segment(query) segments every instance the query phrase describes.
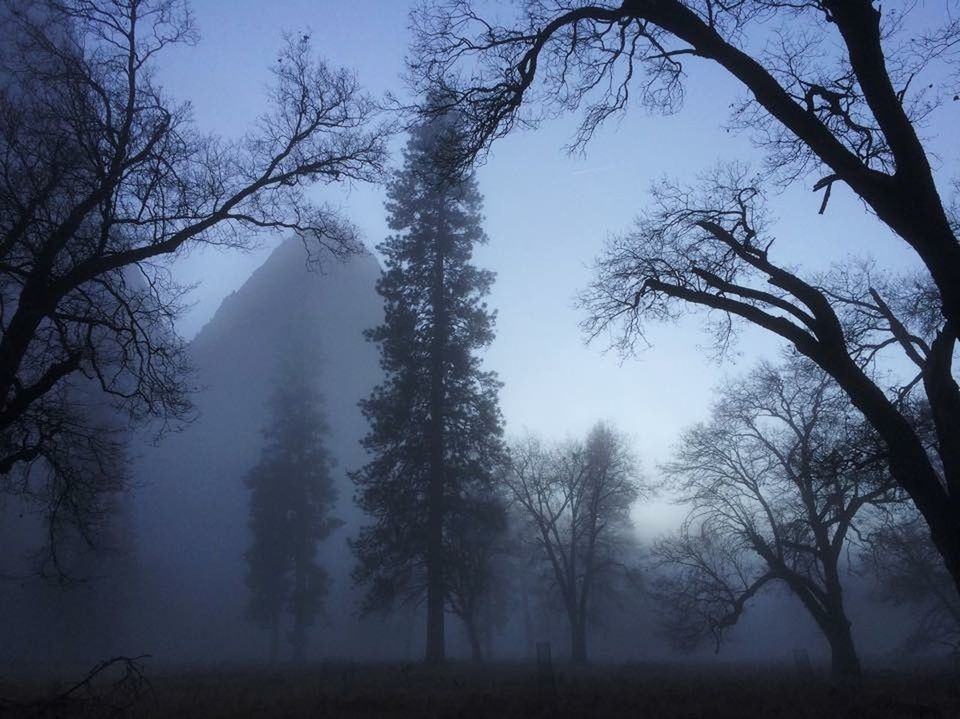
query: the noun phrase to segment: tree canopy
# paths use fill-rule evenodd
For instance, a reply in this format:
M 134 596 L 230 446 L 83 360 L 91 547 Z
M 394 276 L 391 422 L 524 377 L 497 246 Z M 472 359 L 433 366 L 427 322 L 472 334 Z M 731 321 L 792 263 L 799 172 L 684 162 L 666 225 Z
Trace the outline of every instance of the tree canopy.
M 630 554 L 635 548 L 630 510 L 644 492 L 637 463 L 625 436 L 603 423 L 597 423 L 584 440 L 550 447 L 531 437 L 513 444 L 503 480 L 525 525 L 524 537 L 535 549 L 537 561 L 545 565 L 549 581 L 563 608 L 569 624 L 571 643 L 571 658 L 575 663 L 584 664 L 588 661 L 588 624 L 593 606 L 601 597 L 601 586 L 611 592 L 617 580 L 630 575 Z
M 747 132 L 767 158 L 759 179 L 741 173 L 708 173 L 704 188 L 690 190 L 687 183 L 662 185 L 635 233 L 615 243 L 600 261 L 599 280 L 588 293 L 588 333 L 620 321 L 628 337 L 642 329 L 642 321 L 672 319 L 688 305 L 713 310 L 723 323 L 738 317 L 780 335 L 834 378 L 887 444 L 892 474 L 917 505 L 955 582 L 960 588 L 960 393 L 951 368 L 960 320 L 960 254 L 956 221 L 943 197 L 922 125 L 954 92 L 960 23 L 947 11 L 933 27 L 911 24 L 914 4 L 893 8 L 866 0 L 781 1 L 641 0 L 620 3 L 524 2 L 520 12 L 502 22 L 484 16 L 467 0 L 436 0 L 416 13 L 416 42 L 409 69 L 416 86 L 446 93 L 444 109 L 457 108 L 470 128 L 462 159 L 467 163 L 517 126 L 532 126 L 559 111 L 581 111 L 582 122 L 573 147 L 586 144 L 600 123 L 636 102 L 658 111 L 673 112 L 682 103 L 685 75 L 693 60 L 711 62 L 742 86 L 746 98 L 733 107 L 732 127 Z M 892 281 L 884 286 L 870 277 L 839 287 L 777 264 L 762 220 L 763 185 L 808 182 L 824 193 L 819 212 L 825 212 L 833 185 L 844 183 L 880 221 L 913 250 L 924 271 L 914 282 Z M 878 350 L 895 348 L 917 367 L 916 376 L 890 391 L 873 379 L 870 365 Z M 930 406 L 937 438 L 932 460 L 904 404 L 906 395 L 921 390 Z
M 888 470 L 883 446 L 833 381 L 806 359 L 794 355 L 782 368 L 766 364 L 721 389 L 709 422 L 695 426 L 682 435 L 673 460 L 665 466 L 665 484 L 690 511 L 679 533 L 659 542 L 653 551 L 663 569 L 656 591 L 662 602 L 665 632 L 677 645 L 687 649 L 712 638 L 718 650 L 725 632 L 736 624 L 753 598 L 772 583 L 782 585 L 798 598 L 831 646 L 834 676 L 854 680 L 861 672 L 843 596 L 842 566 L 850 545 L 867 534 L 867 528 L 878 525 L 882 509 L 902 501 Z
M 305 190 L 309 184 L 376 180 L 385 164 L 387 130 L 377 124 L 375 108 L 351 74 L 316 61 L 306 36 L 289 37 L 272 69 L 271 107 L 241 140 L 229 141 L 201 132 L 192 122 L 189 104 L 173 101 L 156 82 L 155 70 L 170 47 L 199 39 L 189 7 L 179 0 L 84 1 L 53 0 L 31 3 L 3 0 L 0 6 L 4 35 L 0 48 L 0 475 L 29 468 L 35 494 L 48 494 L 43 481 L 80 496 L 94 488 L 70 447 L 83 446 L 106 462 L 118 449 L 99 433 L 83 388 L 94 387 L 110 406 L 137 425 L 157 418 L 159 429 L 189 418 L 191 384 L 182 341 L 174 330 L 184 291 L 174 280 L 165 261 L 198 245 L 248 247 L 257 233 L 280 230 L 298 233 L 323 256 L 346 256 L 359 250 L 355 229 L 332 208 L 312 203 Z M 3 487 L 29 497 L 17 480 Z
M 373 454 L 370 463 L 353 474 L 360 505 L 374 520 L 353 543 L 359 562 L 355 578 L 368 586 L 367 608 L 388 606 L 398 599 L 427 595 L 427 660 L 440 663 L 445 657 L 443 615 L 449 597 L 445 566 L 457 549 L 450 524 L 471 506 L 482 507 L 502 451 L 502 421 L 498 405 L 499 382 L 493 373 L 482 369 L 479 352 L 492 341 L 494 316 L 484 303 L 494 275 L 469 263 L 476 244 L 486 241 L 480 222 L 481 197 L 472 173 L 453 170 L 448 160 L 460 142 L 459 119 L 451 115 L 430 119 L 413 129 L 404 153 L 404 165 L 389 182 L 387 206 L 390 228 L 398 232 L 378 246 L 387 267 L 376 288 L 384 299 L 385 323 L 367 332 L 368 339 L 379 343 L 386 380 L 360 405 L 372 428 L 363 445 Z
M 265 444 L 258 461 L 243 480 L 250 491 L 248 522 L 253 541 L 245 554 L 247 566 L 247 584 L 251 592 L 246 618 L 271 631 L 271 658 L 276 658 L 280 626 L 284 613 L 292 617 L 289 635 L 294 660 L 302 661 L 305 655 L 308 629 L 322 612 L 329 583 L 328 573 L 317 560 L 318 545 L 343 523 L 332 514 L 338 495 L 332 474 L 334 462 L 325 444 L 329 428 L 315 378 L 309 374 L 316 369 L 315 353 L 303 350 L 296 358 L 288 358 L 276 377 L 268 404 L 264 431 Z

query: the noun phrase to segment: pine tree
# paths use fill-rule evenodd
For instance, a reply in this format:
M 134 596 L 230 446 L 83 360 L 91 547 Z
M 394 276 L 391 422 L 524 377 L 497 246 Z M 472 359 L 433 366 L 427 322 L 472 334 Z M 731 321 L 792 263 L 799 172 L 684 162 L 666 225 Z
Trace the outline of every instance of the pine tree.
M 358 501 L 374 520 L 352 544 L 359 563 L 354 577 L 368 588 L 364 610 L 387 609 L 395 602 L 427 596 L 426 660 L 431 664 L 444 661 L 444 609 L 448 594 L 444 565 L 454 553 L 449 550 L 451 511 L 486 492 L 493 479 L 491 471 L 502 450 L 502 424 L 497 397 L 500 384 L 494 373 L 482 371 L 478 352 L 492 342 L 494 315 L 483 302 L 494 279 L 493 273 L 470 265 L 474 246 L 487 240 L 481 226 L 481 196 L 471 172 L 452 169 L 446 158 L 455 156 L 460 137 L 455 117 L 441 115 L 414 128 L 404 153 L 404 165 L 389 182 L 387 208 L 390 228 L 396 232 L 377 247 L 385 259 L 385 271 L 376 288 L 384 300 L 385 322 L 367 333 L 368 340 L 379 343 L 386 380 L 360 405 L 372 428 L 363 443 L 373 457 L 367 465 L 352 475 L 358 489 Z
M 323 442 L 329 430 L 324 414 L 321 395 L 309 379 L 306 360 L 300 355 L 296 367 L 287 367 L 275 383 L 268 405 L 270 422 L 264 431 L 266 442 L 258 462 L 246 477 L 245 484 L 251 490 L 249 524 L 253 536 L 252 545 L 245 555 L 248 567 L 247 584 L 251 591 L 246 618 L 271 632 L 271 658 L 275 660 L 278 650 L 281 620 L 284 613 L 291 614 L 292 624 L 289 636 L 294 661 L 302 661 L 305 654 L 308 628 L 322 610 L 329 583 L 327 572 L 316 563 L 317 544 L 343 523 L 330 515 L 338 495 L 332 479 L 333 460 Z

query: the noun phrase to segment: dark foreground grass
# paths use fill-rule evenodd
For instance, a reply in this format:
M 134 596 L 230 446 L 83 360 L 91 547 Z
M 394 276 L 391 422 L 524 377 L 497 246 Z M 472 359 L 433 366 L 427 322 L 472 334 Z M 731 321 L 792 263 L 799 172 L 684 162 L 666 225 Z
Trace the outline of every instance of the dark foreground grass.
M 56 693 L 49 687 L 25 684 L 0 686 L 9 702 L 0 716 L 108 716 L 204 718 L 251 717 L 446 717 L 468 719 L 475 717 L 644 717 L 672 719 L 731 719 L 745 717 L 808 719 L 890 717 L 960 719 L 960 683 L 952 673 L 933 672 L 868 674 L 859 690 L 840 689 L 817 677 L 801 680 L 792 672 L 745 666 L 716 669 L 638 665 L 599 666 L 581 672 L 558 666 L 553 684 L 538 677 L 535 665 L 500 664 L 484 668 L 457 664 L 437 672 L 415 665 L 321 664 L 306 669 L 277 672 L 232 671 L 153 674 L 150 678 L 151 691 L 140 692 L 124 712 L 113 713 L 124 701 L 102 702 L 83 700 L 44 705 L 41 700 Z

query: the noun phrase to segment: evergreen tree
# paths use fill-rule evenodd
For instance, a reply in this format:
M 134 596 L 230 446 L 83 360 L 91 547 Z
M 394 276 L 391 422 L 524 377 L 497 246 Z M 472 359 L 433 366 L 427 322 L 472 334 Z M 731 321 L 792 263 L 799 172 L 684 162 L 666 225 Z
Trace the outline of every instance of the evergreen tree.
M 275 384 L 268 404 L 270 420 L 264 432 L 266 443 L 259 459 L 244 481 L 251 492 L 249 522 L 253 537 L 252 545 L 245 555 L 248 567 L 247 582 L 251 595 L 247 608 L 247 618 L 271 632 L 271 659 L 277 656 L 282 615 L 286 612 L 291 615 L 292 625 L 289 637 L 294 661 L 304 659 L 308 629 L 322 609 L 329 582 L 328 574 L 316 561 L 317 545 L 342 523 L 330 516 L 337 494 L 331 474 L 334 463 L 323 441 L 329 430 L 322 407 L 322 397 L 307 375 L 308 364 L 301 355 L 298 367 L 286 370 Z
M 442 114 L 414 128 L 404 153 L 404 165 L 389 182 L 387 204 L 389 227 L 396 232 L 377 247 L 385 259 L 385 272 L 376 286 L 385 306 L 385 323 L 365 333 L 370 341 L 379 342 L 386 380 L 360 405 L 372 428 L 363 443 L 373 456 L 368 464 L 352 475 L 358 489 L 358 501 L 374 520 L 352 544 L 359 563 L 354 577 L 368 588 L 364 610 L 387 609 L 395 602 L 427 596 L 426 660 L 432 664 L 444 661 L 444 608 L 449 594 L 444 567 L 455 555 L 450 546 L 452 511 L 489 491 L 493 468 L 502 451 L 502 424 L 497 398 L 500 384 L 494 373 L 482 371 L 478 352 L 492 342 L 494 315 L 483 302 L 493 281 L 493 274 L 469 264 L 474 246 L 487 240 L 481 227 L 481 199 L 473 173 L 457 169 L 445 159 L 456 155 L 460 138 L 456 117 Z

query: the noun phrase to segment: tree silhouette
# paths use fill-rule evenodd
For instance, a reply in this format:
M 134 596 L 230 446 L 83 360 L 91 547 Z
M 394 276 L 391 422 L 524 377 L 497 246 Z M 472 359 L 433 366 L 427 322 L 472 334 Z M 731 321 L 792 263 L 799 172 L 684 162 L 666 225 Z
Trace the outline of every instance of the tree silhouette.
M 305 654 L 308 629 L 322 610 L 329 583 L 327 572 L 317 562 L 317 545 L 343 523 L 331 515 L 337 496 L 331 472 L 334 463 L 323 441 L 329 430 L 322 408 L 322 400 L 302 355 L 276 380 L 269 402 L 268 422 L 264 432 L 266 442 L 258 462 L 244 480 L 250 491 L 249 526 L 253 535 L 251 547 L 245 554 L 247 565 L 247 584 L 251 591 L 246 618 L 271 632 L 271 659 L 276 660 L 282 615 L 287 612 L 293 619 L 289 636 L 294 661 L 303 661 Z
M 445 582 L 449 609 L 460 618 L 466 630 L 473 660 L 479 662 L 484 660 L 482 631 L 488 636 L 495 621 L 494 610 L 507 582 L 505 561 L 509 555 L 507 527 L 507 502 L 496 493 L 487 491 L 484 496 L 463 498 L 448 510 L 450 518 L 445 539 Z
M 318 248 L 341 257 L 359 250 L 354 229 L 333 210 L 308 201 L 306 184 L 378 179 L 385 160 L 385 129 L 373 127 L 375 108 L 351 75 L 313 60 L 307 37 L 289 37 L 273 68 L 272 106 L 245 138 L 232 143 L 200 132 L 191 122 L 189 105 L 173 103 L 156 83 L 155 70 L 162 55 L 175 44 L 193 44 L 198 37 L 188 5 L 180 0 L 47 0 L 31 3 L 0 0 L 0 79 L 0 452 L 0 475 L 30 469 L 2 487 L 29 497 L 21 478 L 52 483 L 83 496 L 93 486 L 70 448 L 83 446 L 106 463 L 123 449 L 108 441 L 72 388 L 91 385 L 135 424 L 158 418 L 156 429 L 189 417 L 187 364 L 174 326 L 184 290 L 172 280 L 166 260 L 198 244 L 247 248 L 259 231 L 292 230 Z
M 642 493 L 637 466 L 624 437 L 605 424 L 597 424 L 585 440 L 547 449 L 533 437 L 511 446 L 511 459 L 504 479 L 528 526 L 527 534 L 536 549 L 539 561 L 547 565 L 551 584 L 561 601 L 570 628 L 572 661 L 581 665 L 588 662 L 587 633 L 591 605 L 599 598 L 595 595 L 612 574 L 628 573 L 626 556 L 633 547 L 629 510 Z
M 712 638 L 718 650 L 724 633 L 738 622 L 752 598 L 769 585 L 779 582 L 798 598 L 831 646 L 833 675 L 840 681 L 858 681 L 861 671 L 843 598 L 840 563 L 850 543 L 868 524 L 869 509 L 901 501 L 886 464 L 883 448 L 831 379 L 802 357 L 793 357 L 783 368 L 762 365 L 743 379 L 724 386 L 709 421 L 684 433 L 673 461 L 665 466 L 667 485 L 691 511 L 678 535 L 659 541 L 653 552 L 664 570 L 655 590 L 661 602 L 664 628 L 676 645 L 688 649 Z
M 499 383 L 493 373 L 482 371 L 478 352 L 493 340 L 493 315 L 483 302 L 494 276 L 469 264 L 474 246 L 485 241 L 480 222 L 481 198 L 473 175 L 452 169 L 447 159 L 459 149 L 460 133 L 457 116 L 444 115 L 414 127 L 404 153 L 404 165 L 388 184 L 388 215 L 390 228 L 398 232 L 377 247 L 385 258 L 385 271 L 377 286 L 385 307 L 385 324 L 366 333 L 369 340 L 380 343 L 381 364 L 388 378 L 360 405 L 372 428 L 363 445 L 374 455 L 370 462 L 352 475 L 359 491 L 358 502 L 375 520 L 352 543 L 359 563 L 354 577 L 369 588 L 364 609 L 384 608 L 398 599 L 418 598 L 425 590 L 427 602 L 426 661 L 435 663 L 444 661 L 444 609 L 448 594 L 445 566 L 452 510 L 472 497 L 483 497 L 501 452 L 501 420 L 497 400 Z
M 722 166 L 691 188 L 665 182 L 654 191 L 654 204 L 639 220 L 635 231 L 612 241 L 598 263 L 596 280 L 582 298 L 590 313 L 584 327 L 594 336 L 607 329 L 616 330 L 619 347 L 627 353 L 644 332 L 644 322 L 672 320 L 696 307 L 714 309 L 712 329 L 718 351 L 726 349 L 736 329 L 733 319 L 743 319 L 780 336 L 831 376 L 885 441 L 891 473 L 923 515 L 953 577 L 958 578 L 953 558 L 960 558 L 960 525 L 954 520 L 953 487 L 960 477 L 953 459 L 960 434 L 952 433 L 958 419 L 952 408 L 960 405 L 960 392 L 951 372 L 954 339 L 939 310 L 939 293 L 926 276 L 892 276 L 866 264 L 841 268 L 809 280 L 773 260 L 774 242 L 768 231 L 762 190 L 742 166 Z M 878 363 L 894 360 L 917 371 L 889 387 L 881 387 L 874 378 Z M 929 429 L 917 424 L 914 408 L 920 398 L 929 404 Z
M 927 650 L 932 647 L 946 648 L 954 655 L 960 655 L 960 601 L 952 587 L 951 577 L 943 566 L 920 517 L 905 506 L 886 523 L 870 536 L 863 558 L 867 567 L 872 570 L 877 580 L 876 596 L 891 605 L 909 607 L 916 623 L 902 645 L 903 650 L 913 652 Z
M 887 443 L 893 475 L 914 500 L 951 575 L 960 590 L 960 392 L 951 370 L 960 324 L 960 256 L 956 218 L 948 210 L 931 168 L 931 152 L 917 128 L 952 95 L 948 79 L 960 37 L 960 23 L 945 11 L 939 24 L 929 29 L 911 21 L 912 4 L 891 7 L 866 0 L 719 2 L 712 0 L 638 0 L 619 3 L 525 2 L 513 23 L 504 24 L 481 17 L 469 0 L 427 2 L 413 17 L 417 35 L 409 71 L 420 89 L 446 93 L 442 110 L 457 109 L 470 129 L 460 161 L 467 162 L 515 127 L 532 125 L 557 111 L 583 110 L 574 148 L 584 146 L 602 121 L 626 109 L 631 99 L 657 111 L 672 112 L 682 103 L 687 57 L 714 63 L 744 88 L 747 98 L 733 107 L 732 127 L 747 132 L 766 154 L 765 180 L 784 185 L 809 179 L 823 197 L 819 211 L 825 213 L 834 184 L 847 185 L 876 217 L 913 249 L 925 268 L 906 296 L 891 296 L 872 284 L 854 283 L 855 295 L 836 295 L 773 262 L 755 224 L 737 224 L 758 196 L 760 180 L 720 189 L 726 201 L 702 205 L 695 193 L 666 185 L 665 223 L 642 226 L 642 248 L 621 246 L 621 263 L 590 296 L 636 331 L 644 318 L 674 318 L 689 302 L 754 323 L 782 336 L 834 377 Z M 883 348 L 899 348 L 918 369 L 916 378 L 894 389 L 924 391 L 937 428 L 936 462 L 928 457 L 895 392 L 889 395 L 859 364 Z M 884 337 L 858 357 L 837 315 L 858 313 Z M 470 66 L 470 81 L 459 87 L 449 82 Z M 930 331 L 921 337 L 911 330 L 917 322 Z M 631 268 L 628 256 L 636 249 L 640 260 Z M 593 315 L 602 324 L 612 313 Z M 760 281 L 743 283 L 747 274 Z

